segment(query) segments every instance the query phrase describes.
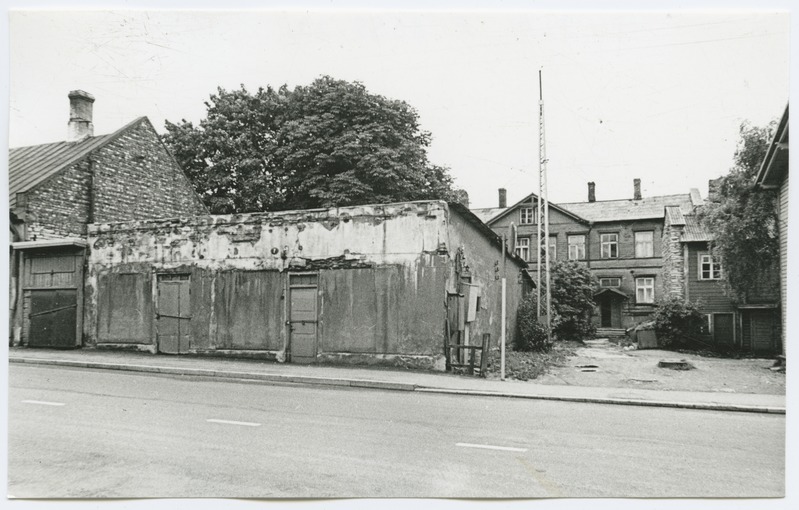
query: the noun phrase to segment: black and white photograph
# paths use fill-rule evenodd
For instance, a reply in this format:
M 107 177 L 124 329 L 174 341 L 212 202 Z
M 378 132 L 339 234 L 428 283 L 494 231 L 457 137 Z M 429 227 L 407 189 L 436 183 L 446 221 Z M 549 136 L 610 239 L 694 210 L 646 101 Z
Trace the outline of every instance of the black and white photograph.
M 486 2 L 412 4 L 327 2 L 214 4 L 174 0 L 168 3 L 12 4 L 7 5 L 7 156 L 4 174 L 8 212 L 6 367 L 4 371 L 6 504 L 97 504 L 114 500 L 123 507 L 266 504 L 450 505 L 493 504 L 546 508 L 563 504 L 640 508 L 654 505 L 788 508 L 795 469 L 787 407 L 787 353 L 797 341 L 796 229 L 789 229 L 789 116 L 792 12 L 790 2 L 684 3 Z

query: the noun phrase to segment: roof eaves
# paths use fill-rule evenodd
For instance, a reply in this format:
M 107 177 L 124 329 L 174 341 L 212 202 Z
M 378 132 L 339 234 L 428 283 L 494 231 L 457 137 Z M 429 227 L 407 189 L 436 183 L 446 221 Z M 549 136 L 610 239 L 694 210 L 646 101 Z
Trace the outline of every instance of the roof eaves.
M 25 192 L 45 182 L 59 174 L 65 169 L 80 161 L 93 152 L 106 146 L 117 139 L 128 130 L 137 125 L 143 120 L 148 120 L 146 116 L 142 116 L 130 122 L 109 135 L 99 135 L 106 136 L 104 140 L 95 146 L 88 147 L 85 151 L 79 153 L 66 160 L 55 168 L 52 172 L 27 184 L 16 192 Z M 8 206 L 13 207 L 16 202 L 16 197 L 10 197 Z
M 530 193 L 518 202 L 507 208 L 501 213 L 489 219 L 486 223 L 492 223 L 505 216 L 517 207 L 525 203 L 532 198 L 538 196 L 534 193 Z M 592 223 L 590 221 L 568 210 L 561 207 L 553 202 L 549 202 L 549 207 L 553 208 L 561 213 L 566 215 L 579 222 L 587 225 Z

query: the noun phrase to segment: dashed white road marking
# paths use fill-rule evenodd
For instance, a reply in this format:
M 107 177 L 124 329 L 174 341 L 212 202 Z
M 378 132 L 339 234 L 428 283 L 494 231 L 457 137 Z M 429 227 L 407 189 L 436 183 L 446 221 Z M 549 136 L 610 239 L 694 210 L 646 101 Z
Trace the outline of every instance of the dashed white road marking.
M 212 423 L 226 424 L 244 426 L 257 427 L 262 425 L 260 423 L 250 422 L 234 421 L 230 420 L 212 419 L 208 419 L 205 421 Z
M 485 449 L 506 451 L 519 452 L 524 452 L 529 451 L 525 448 L 507 447 L 491 445 L 474 444 L 466 443 L 456 443 L 456 446 L 472 448 Z
M 59 406 L 64 406 L 65 404 L 66 403 L 54 402 L 45 401 L 27 400 L 22 400 L 21 402 L 23 403 L 40 405 Z

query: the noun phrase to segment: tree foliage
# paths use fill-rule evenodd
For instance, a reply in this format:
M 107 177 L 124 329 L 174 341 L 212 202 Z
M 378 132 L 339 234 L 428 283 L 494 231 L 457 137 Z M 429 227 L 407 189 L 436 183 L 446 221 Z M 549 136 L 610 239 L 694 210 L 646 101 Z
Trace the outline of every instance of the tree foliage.
M 581 340 L 593 336 L 596 331 L 591 319 L 595 305 L 593 298 L 595 287 L 595 279 L 590 270 L 574 261 L 564 261 L 551 264 L 551 294 L 552 312 L 551 323 L 553 336 L 560 340 Z M 533 294 L 524 299 L 520 305 L 517 318 L 518 330 L 516 344 L 517 350 L 530 350 L 547 351 L 552 346 L 547 341 L 545 328 L 538 324 L 536 295 Z M 542 306 L 542 314 L 546 313 L 545 306 Z M 544 293 L 542 288 L 542 301 L 544 298 Z
M 594 336 L 596 329 L 591 319 L 595 304 L 593 299 L 596 283 L 595 277 L 588 268 L 574 261 L 563 261 L 554 263 L 551 267 L 551 295 L 553 310 L 552 327 L 555 334 L 560 340 L 580 340 Z
M 454 200 L 452 180 L 446 168 L 430 164 L 426 155 L 432 136 L 420 128 L 418 113 L 405 102 L 369 93 L 362 84 L 322 77 L 307 86 L 258 89 L 254 94 L 243 88 L 231 91 L 219 88 L 206 104 L 207 115 L 197 126 L 184 120 L 178 123 L 166 122 L 165 141 L 213 213 L 222 213 L 341 206 L 398 201 L 433 199 Z
M 774 132 L 776 121 L 765 127 L 755 127 L 745 122 L 740 126 L 740 138 L 735 155 L 734 164 L 728 174 L 715 181 L 705 205 L 699 208 L 699 218 L 706 229 L 714 235 L 711 244 L 711 254 L 722 264 L 725 283 L 732 298 L 745 303 L 748 296 L 762 281 L 778 262 L 779 250 L 777 231 L 777 214 L 774 191 L 755 188 L 754 181 Z

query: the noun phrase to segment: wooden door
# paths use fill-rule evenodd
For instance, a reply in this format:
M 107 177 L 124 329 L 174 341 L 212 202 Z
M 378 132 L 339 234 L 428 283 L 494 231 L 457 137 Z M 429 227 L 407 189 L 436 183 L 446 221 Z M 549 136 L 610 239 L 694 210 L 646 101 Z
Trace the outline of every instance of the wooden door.
M 607 296 L 602 296 L 600 299 L 600 307 L 601 327 L 607 328 L 612 327 L 612 300 Z
M 750 315 L 750 324 L 751 332 L 752 350 L 756 352 L 769 352 L 774 350 L 775 326 L 776 319 L 775 315 L 768 311 L 753 311 Z
M 735 340 L 734 331 L 734 319 L 733 314 L 728 314 L 713 314 L 713 321 L 714 324 L 713 335 L 714 342 L 718 345 L 733 345 Z
M 289 329 L 290 361 L 300 363 L 309 363 L 314 361 L 317 353 L 317 276 L 313 274 L 290 275 L 289 290 L 289 319 L 288 323 Z
M 30 296 L 31 309 L 29 314 L 30 324 L 28 339 L 28 345 L 32 347 L 54 347 L 67 348 L 76 346 L 77 296 L 77 291 L 73 289 L 49 289 L 47 290 L 32 290 Z
M 189 275 L 159 275 L 158 282 L 157 340 L 158 352 L 171 354 L 188 353 L 190 346 L 190 284 Z

